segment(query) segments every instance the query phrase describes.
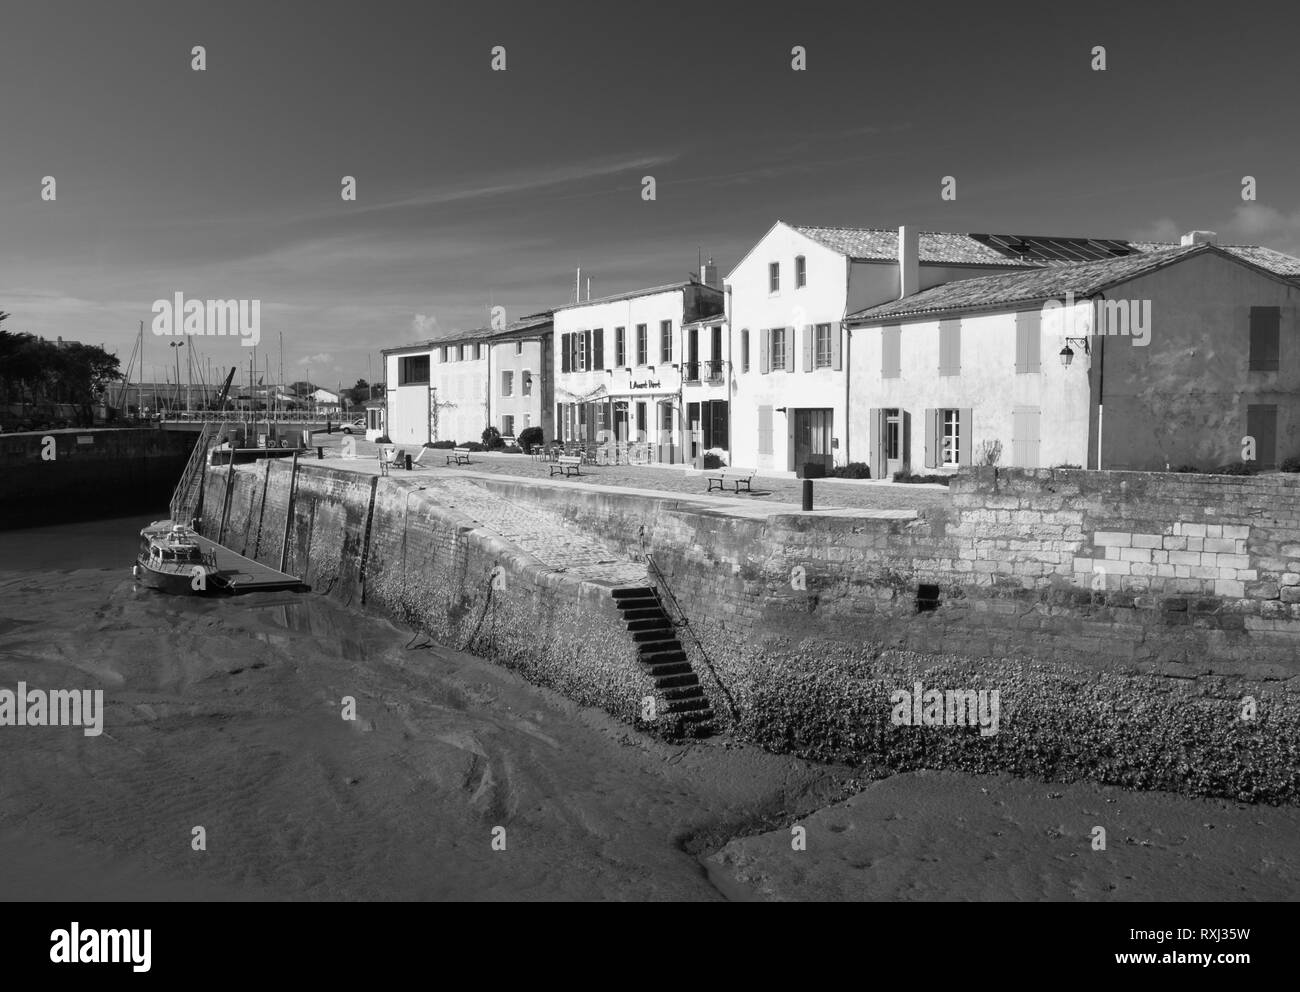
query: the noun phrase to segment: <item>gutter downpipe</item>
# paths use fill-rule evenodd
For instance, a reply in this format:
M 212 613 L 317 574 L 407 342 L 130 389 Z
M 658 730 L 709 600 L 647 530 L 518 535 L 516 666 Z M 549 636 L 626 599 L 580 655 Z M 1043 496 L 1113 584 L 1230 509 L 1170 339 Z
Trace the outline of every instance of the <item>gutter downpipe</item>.
M 851 258 L 846 258 L 846 291 L 844 316 L 841 322 L 841 331 L 844 336 L 844 342 L 842 350 L 842 361 L 845 378 L 844 458 L 847 465 L 849 459 L 851 422 L 850 391 L 850 341 L 851 337 L 847 323 L 850 296 L 853 262 Z M 834 456 L 831 463 L 834 464 Z
M 733 408 L 734 404 L 733 385 L 734 374 L 733 301 L 731 284 L 726 284 L 724 310 L 726 316 L 727 338 L 727 403 L 728 419 L 727 432 L 728 442 L 727 453 L 729 463 L 734 464 Z
M 1092 335 L 1095 345 L 1092 350 L 1096 357 L 1097 365 L 1097 394 L 1098 416 L 1097 445 L 1096 458 L 1098 471 L 1102 471 L 1102 444 L 1104 417 L 1103 389 L 1104 383 L 1104 336 L 1100 336 L 1095 333 L 1098 328 L 1098 317 L 1096 301 L 1105 299 L 1105 293 L 1097 293 L 1092 302 L 1094 310 L 1093 318 Z

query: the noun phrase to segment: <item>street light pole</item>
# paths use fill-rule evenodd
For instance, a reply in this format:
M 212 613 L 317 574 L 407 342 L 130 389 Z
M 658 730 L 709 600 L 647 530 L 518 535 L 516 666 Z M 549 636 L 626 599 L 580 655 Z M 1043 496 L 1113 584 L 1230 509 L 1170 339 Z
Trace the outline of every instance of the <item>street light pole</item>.
M 176 399 L 179 403 L 180 384 L 179 369 L 179 351 L 174 351 L 176 378 Z M 174 342 L 170 342 L 170 347 L 176 349 L 181 348 L 185 346 L 185 342 Z

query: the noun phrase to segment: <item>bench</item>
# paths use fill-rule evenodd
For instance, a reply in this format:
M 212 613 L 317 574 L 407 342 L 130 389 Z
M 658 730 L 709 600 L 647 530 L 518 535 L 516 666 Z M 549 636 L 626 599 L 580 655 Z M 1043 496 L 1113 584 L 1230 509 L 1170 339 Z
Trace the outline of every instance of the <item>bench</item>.
M 730 467 L 707 471 L 708 487 L 707 492 L 712 492 L 715 486 L 721 491 L 725 491 L 725 485 L 729 482 L 734 484 L 734 492 L 739 493 L 742 484 L 747 492 L 752 492 L 751 482 L 757 471 L 753 469 Z
M 461 447 L 456 447 L 446 457 L 446 463 L 449 464 L 455 463 L 457 465 L 470 463 L 470 449 Z
M 563 455 L 558 457 L 557 462 L 550 465 L 550 475 L 561 473 L 565 476 L 576 475 L 580 475 L 580 468 L 582 461 L 581 456 L 567 456 Z

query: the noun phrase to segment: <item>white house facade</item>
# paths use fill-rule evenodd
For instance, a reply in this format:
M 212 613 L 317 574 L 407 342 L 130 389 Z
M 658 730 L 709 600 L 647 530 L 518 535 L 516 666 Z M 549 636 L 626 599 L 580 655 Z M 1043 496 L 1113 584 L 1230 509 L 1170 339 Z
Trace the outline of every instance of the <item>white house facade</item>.
M 451 334 L 442 338 L 384 351 L 387 388 L 387 426 L 391 441 L 398 444 L 422 444 L 435 441 L 478 442 L 489 423 L 505 434 L 516 434 L 529 426 L 547 428 L 551 316 L 544 313 L 529 316 L 500 328 L 483 328 Z
M 686 458 L 685 420 L 682 405 L 682 327 L 703 317 L 724 312 L 722 289 L 693 278 L 688 281 L 557 307 L 554 318 L 554 349 L 556 438 L 563 442 L 612 449 L 615 458 L 648 463 L 681 464 Z
M 920 232 L 904 226 L 898 232 L 874 229 L 797 227 L 778 221 L 727 277 L 733 378 L 730 445 L 733 464 L 754 467 L 774 475 L 815 473 L 861 458 L 855 444 L 865 450 L 866 438 L 856 438 L 850 418 L 848 337 L 843 324 L 847 313 L 953 279 L 1035 267 L 965 235 Z

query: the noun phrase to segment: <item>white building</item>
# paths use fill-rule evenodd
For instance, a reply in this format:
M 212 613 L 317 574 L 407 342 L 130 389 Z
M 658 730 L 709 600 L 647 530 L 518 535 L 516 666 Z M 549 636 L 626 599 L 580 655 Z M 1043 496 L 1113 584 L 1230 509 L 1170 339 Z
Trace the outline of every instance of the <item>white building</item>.
M 1137 250 L 1126 256 L 954 282 L 869 308 L 848 318 L 852 336 L 853 426 L 865 445 L 874 478 L 902 470 L 944 472 L 983 462 L 1030 468 L 1067 464 L 1085 468 L 1162 470 L 1190 463 L 1206 469 L 1245 459 L 1266 471 L 1300 452 L 1300 361 L 1289 346 L 1300 330 L 1300 260 L 1253 246 L 1218 246 L 1209 232 L 1192 232 L 1181 246 Z M 1253 455 L 1243 456 L 1243 437 L 1253 438 Z
M 728 275 L 726 285 L 730 299 L 731 407 L 731 464 L 754 467 L 776 475 L 800 473 L 808 464 L 824 469 L 866 456 L 853 453 L 854 436 L 849 421 L 848 339 L 843 324 L 846 314 L 938 284 L 979 275 L 1038 267 L 969 235 L 849 228 L 797 227 L 778 221 Z
M 383 351 L 387 384 L 387 422 L 390 440 L 399 444 L 422 444 L 433 441 L 478 442 L 489 423 L 510 437 L 533 425 L 549 430 L 550 393 L 551 315 L 546 311 L 498 328 L 490 327 L 454 332 L 437 339 Z
M 614 443 L 618 458 L 658 463 L 681 463 L 687 455 L 683 406 L 683 327 L 724 310 L 722 289 L 693 277 L 683 282 L 570 304 L 555 310 L 554 348 L 556 427 L 558 440 L 589 445 Z M 716 271 L 706 265 L 705 277 Z

